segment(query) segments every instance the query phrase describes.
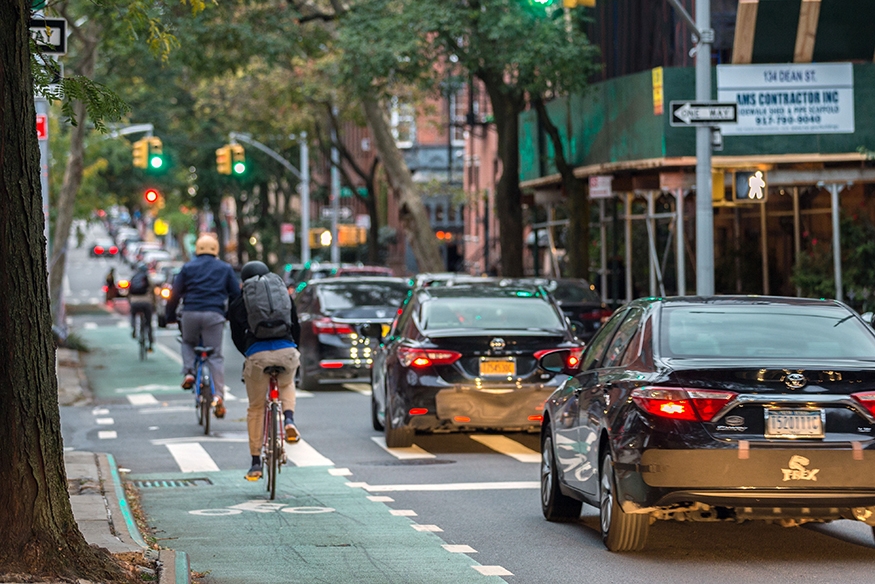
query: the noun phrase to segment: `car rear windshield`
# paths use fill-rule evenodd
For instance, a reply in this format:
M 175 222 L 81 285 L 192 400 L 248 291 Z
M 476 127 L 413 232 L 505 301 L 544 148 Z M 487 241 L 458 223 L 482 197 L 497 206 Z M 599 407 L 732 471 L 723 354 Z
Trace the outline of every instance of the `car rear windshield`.
M 546 287 L 556 300 L 562 303 L 601 303 L 601 299 L 598 293 L 588 284 L 584 282 L 561 282 L 553 281 Z
M 740 306 L 701 306 L 665 307 L 662 314 L 660 351 L 663 356 L 682 358 L 720 358 L 841 359 L 858 359 L 875 360 L 875 337 L 870 329 L 845 309 L 835 306 L 796 306 L 763 304 Z
M 558 315 L 548 303 L 537 297 L 528 298 L 444 298 L 434 299 L 424 304 L 422 311 L 422 323 L 426 330 L 453 328 L 498 329 L 509 330 L 551 329 L 562 329 L 564 325 Z
M 319 290 L 322 305 L 324 309 L 330 311 L 346 309 L 361 306 L 379 306 L 398 307 L 407 298 L 410 287 L 404 282 L 351 282 L 347 283 L 335 283 L 322 285 Z

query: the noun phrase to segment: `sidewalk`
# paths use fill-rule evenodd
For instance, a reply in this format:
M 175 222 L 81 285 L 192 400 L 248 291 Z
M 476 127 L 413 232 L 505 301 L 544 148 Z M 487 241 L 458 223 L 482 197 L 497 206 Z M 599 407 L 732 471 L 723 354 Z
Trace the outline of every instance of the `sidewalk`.
M 66 451 L 65 456 L 65 465 L 73 513 L 79 528 L 88 543 L 102 547 L 114 554 L 143 553 L 150 559 L 157 559 L 158 565 L 157 581 L 161 584 L 190 584 L 190 574 L 188 557 L 184 552 L 171 550 L 153 550 L 148 547 L 139 532 L 124 493 L 124 489 L 114 459 L 110 454 L 75 451 Z M 68 349 L 58 349 L 59 404 L 64 405 L 85 404 L 89 398 L 80 365 L 78 352 Z

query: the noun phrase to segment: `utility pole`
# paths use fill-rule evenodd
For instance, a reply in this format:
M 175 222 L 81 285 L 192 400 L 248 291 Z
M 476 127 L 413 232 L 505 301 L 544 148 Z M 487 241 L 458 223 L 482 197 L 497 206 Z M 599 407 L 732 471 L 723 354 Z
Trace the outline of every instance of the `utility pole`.
M 707 126 L 697 126 L 696 133 L 696 295 L 705 296 L 714 295 L 714 245 L 711 162 L 712 154 L 712 128 Z M 696 84 L 696 102 L 711 101 L 711 49 L 714 39 L 714 32 L 711 27 L 710 0 L 695 0 L 696 17 L 695 22 L 677 0 L 667 0 L 683 19 L 696 38 L 695 80 Z
M 330 227 L 331 235 L 330 262 L 337 264 L 340 262 L 340 254 L 338 236 L 338 225 L 340 202 L 339 150 L 336 148 L 337 136 L 337 131 L 332 123 L 331 136 L 331 141 L 332 145 L 331 150 L 330 191 L 330 198 L 331 218 Z M 333 116 L 336 120 L 338 114 L 337 107 L 333 106 Z

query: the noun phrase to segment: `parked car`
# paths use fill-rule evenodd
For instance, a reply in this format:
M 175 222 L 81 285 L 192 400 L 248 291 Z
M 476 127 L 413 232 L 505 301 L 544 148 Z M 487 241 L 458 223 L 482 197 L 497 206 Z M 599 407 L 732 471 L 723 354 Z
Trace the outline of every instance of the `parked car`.
M 154 292 L 155 302 L 155 310 L 157 317 L 158 327 L 163 328 L 167 327 L 167 322 L 165 312 L 167 303 L 171 297 L 172 287 L 175 278 L 182 268 L 185 262 L 162 262 L 154 273 L 150 273 L 150 278 L 155 288 Z
M 601 537 L 610 551 L 642 550 L 653 520 L 726 521 L 764 520 L 786 526 L 853 518 L 875 526 L 875 477 L 870 464 L 875 452 L 875 332 L 854 311 L 838 301 L 771 297 L 642 298 L 620 309 L 593 338 L 576 370 L 567 366 L 568 351 L 555 351 L 540 358 L 542 369 L 573 375 L 546 401 L 541 436 L 541 506 L 547 520 L 577 519 L 583 501 L 599 508 Z
M 126 245 L 124 253 L 124 258 L 127 263 L 132 266 L 138 262 L 141 254 L 148 250 L 159 250 L 163 249 L 162 245 L 157 242 L 132 241 Z
M 566 319 L 550 296 L 537 287 L 510 285 L 484 279 L 484 282 L 417 288 L 375 354 L 372 375 L 372 422 L 375 430 L 384 430 L 388 447 L 406 447 L 413 443 L 415 432 L 451 431 L 493 429 L 523 431 L 539 431 L 544 400 L 556 389 L 564 377 L 539 368 L 537 362 L 541 354 L 561 348 L 578 357 L 582 350 Z M 368 333 L 379 334 L 371 328 Z
M 91 248 L 90 253 L 91 257 L 117 257 L 119 253 L 119 249 L 110 238 L 101 238 L 96 240 L 95 240 Z
M 301 327 L 301 341 L 300 388 L 307 390 L 318 389 L 321 385 L 351 382 L 366 383 L 370 381 L 370 369 L 376 341 L 362 334 L 363 327 L 371 323 L 388 328 L 401 304 L 408 298 L 410 287 L 408 280 L 400 278 L 374 277 L 312 279 L 299 293 L 295 301 Z
M 395 273 L 391 268 L 382 266 L 354 265 L 351 266 L 343 265 L 335 271 L 333 275 L 336 277 L 349 276 L 377 276 L 394 277 Z
M 528 281 L 535 285 L 541 286 L 554 297 L 565 315 L 576 324 L 575 330 L 578 337 L 587 343 L 598 330 L 608 319 L 613 312 L 601 299 L 595 287 L 584 279 L 570 278 L 528 278 L 517 281 Z

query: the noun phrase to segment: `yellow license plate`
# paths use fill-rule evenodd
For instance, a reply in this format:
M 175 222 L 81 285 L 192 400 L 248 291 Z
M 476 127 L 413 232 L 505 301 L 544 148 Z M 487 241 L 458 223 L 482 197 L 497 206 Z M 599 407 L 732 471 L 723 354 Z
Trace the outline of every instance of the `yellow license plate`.
M 481 359 L 480 364 L 480 376 L 511 376 L 515 375 L 515 360 L 501 359 Z
M 387 337 L 389 333 L 391 326 L 392 325 L 386 324 L 382 324 L 381 327 L 381 333 L 382 337 Z

